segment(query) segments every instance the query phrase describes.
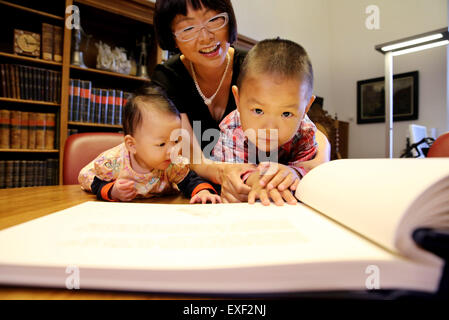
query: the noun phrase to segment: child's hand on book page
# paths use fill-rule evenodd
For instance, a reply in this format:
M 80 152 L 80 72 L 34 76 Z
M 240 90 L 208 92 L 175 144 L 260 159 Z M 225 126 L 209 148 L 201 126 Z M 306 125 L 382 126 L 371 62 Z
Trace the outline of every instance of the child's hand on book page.
M 259 182 L 262 187 L 266 186 L 267 190 L 271 190 L 275 188 L 282 192 L 284 191 L 295 190 L 300 180 L 300 175 L 295 169 L 288 166 L 277 163 L 271 162 L 264 162 L 258 165 L 260 172 L 260 174 L 262 177 Z
M 201 190 L 191 198 L 190 202 L 191 204 L 196 203 L 200 203 L 204 204 L 208 202 L 214 203 L 220 203 L 222 202 L 220 197 L 219 195 L 210 193 L 209 190 Z
M 221 195 L 223 203 L 246 202 L 248 199 L 248 194 L 251 189 L 243 182 L 242 177 L 245 173 L 256 170 L 256 166 L 252 164 L 220 164 L 219 170 L 219 179 L 221 186 Z
M 137 191 L 134 186 L 134 181 L 129 179 L 118 178 L 115 182 L 112 188 L 111 192 L 111 196 L 113 200 L 127 201 L 131 201 L 132 200 L 136 197 L 137 193 Z

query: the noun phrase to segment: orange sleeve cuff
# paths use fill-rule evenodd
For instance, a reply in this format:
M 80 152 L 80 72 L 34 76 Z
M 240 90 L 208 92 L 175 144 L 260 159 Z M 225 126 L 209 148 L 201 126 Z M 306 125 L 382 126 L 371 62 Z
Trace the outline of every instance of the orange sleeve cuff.
M 114 199 L 109 198 L 109 192 L 112 187 L 113 187 L 114 183 L 115 182 L 111 182 L 102 187 L 101 192 L 101 197 L 105 200 L 113 202 L 117 202 L 117 200 L 112 200 Z
M 214 193 L 217 194 L 216 190 L 213 187 L 213 186 L 208 183 L 200 183 L 200 184 L 196 186 L 194 190 L 192 192 L 191 197 L 192 197 L 202 190 L 208 189 L 209 190 L 213 190 Z

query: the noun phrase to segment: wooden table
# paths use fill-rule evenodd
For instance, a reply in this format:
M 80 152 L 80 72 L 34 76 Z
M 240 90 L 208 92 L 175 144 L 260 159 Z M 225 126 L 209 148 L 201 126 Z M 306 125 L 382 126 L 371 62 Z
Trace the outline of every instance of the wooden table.
M 97 197 L 81 190 L 79 185 L 67 185 L 63 186 L 54 186 L 23 188 L 5 189 L 0 189 L 0 230 L 79 204 L 88 201 L 95 201 Z M 78 290 L 31 288 L 8 287 L 0 286 L 0 299 L 191 299 L 202 298 L 197 296 L 164 295 L 158 294 L 115 292 L 111 291 Z M 144 202 L 174 204 L 181 204 L 188 203 L 188 200 L 180 195 L 168 196 L 149 199 L 138 200 L 135 202 Z

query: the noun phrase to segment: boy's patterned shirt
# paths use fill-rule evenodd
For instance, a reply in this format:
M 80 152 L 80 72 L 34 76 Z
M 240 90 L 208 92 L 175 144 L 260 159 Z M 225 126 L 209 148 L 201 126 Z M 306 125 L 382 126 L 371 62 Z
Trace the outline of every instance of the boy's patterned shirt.
M 226 116 L 220 124 L 220 137 L 212 152 L 212 159 L 216 161 L 238 163 L 248 163 L 248 159 L 253 159 L 249 155 L 248 140 L 243 131 L 238 110 L 235 110 Z M 313 159 L 317 150 L 317 145 L 315 138 L 316 127 L 306 114 L 300 125 L 298 130 L 291 140 L 278 148 L 278 163 L 290 166 L 296 169 L 304 176 L 307 172 L 298 163 Z

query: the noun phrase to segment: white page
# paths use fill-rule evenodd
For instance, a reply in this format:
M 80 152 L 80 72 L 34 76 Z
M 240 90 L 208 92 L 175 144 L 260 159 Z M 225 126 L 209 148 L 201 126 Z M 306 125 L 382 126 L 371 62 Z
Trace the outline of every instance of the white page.
M 312 207 L 391 250 L 396 251 L 395 236 L 399 224 L 404 214 L 415 199 L 427 189 L 444 179 L 449 178 L 449 159 L 441 158 L 426 159 L 349 159 L 332 161 L 324 164 L 310 171 L 299 184 L 296 196 L 302 201 Z M 437 263 L 435 256 L 423 251 L 426 261 L 432 261 Z
M 61 266 L 76 265 L 85 267 L 175 269 L 217 268 L 284 264 L 301 262 L 362 260 L 367 259 L 390 260 L 394 257 L 384 250 L 330 221 L 302 204 L 281 207 L 243 204 L 171 205 L 128 203 L 87 202 L 80 205 L 0 231 L 0 265 L 28 265 Z

